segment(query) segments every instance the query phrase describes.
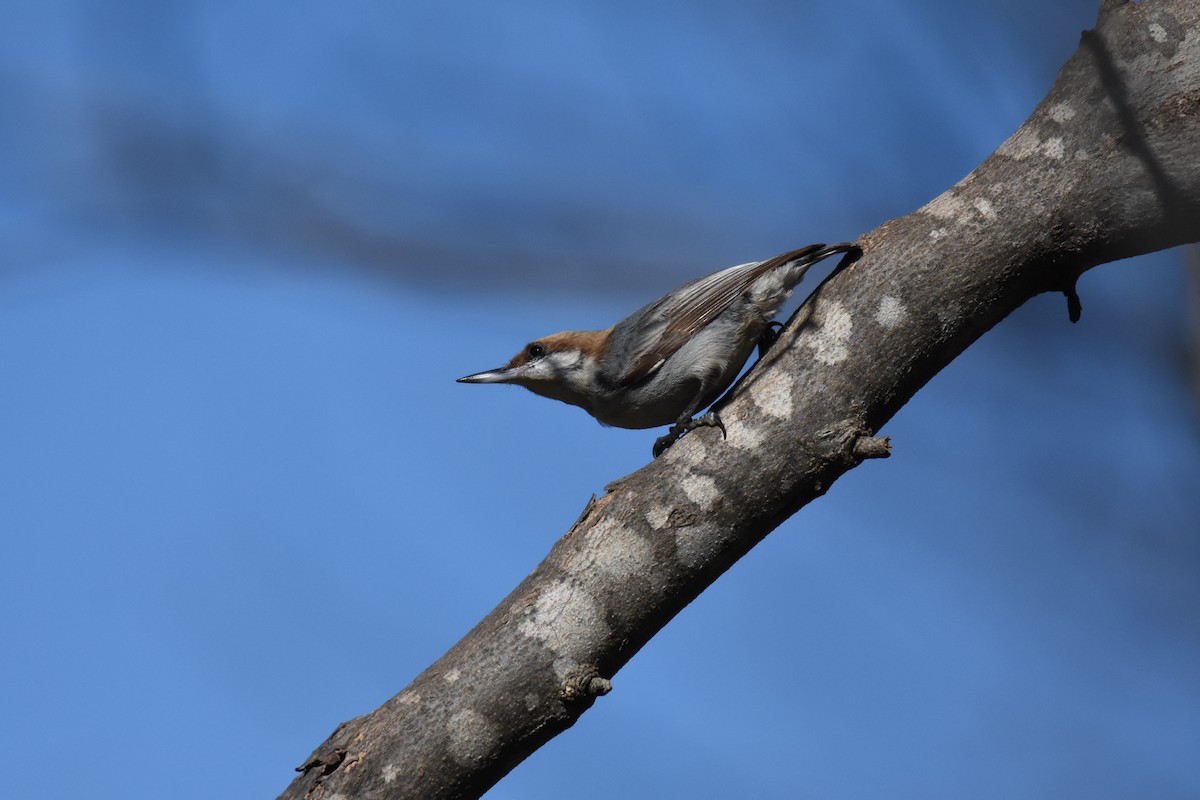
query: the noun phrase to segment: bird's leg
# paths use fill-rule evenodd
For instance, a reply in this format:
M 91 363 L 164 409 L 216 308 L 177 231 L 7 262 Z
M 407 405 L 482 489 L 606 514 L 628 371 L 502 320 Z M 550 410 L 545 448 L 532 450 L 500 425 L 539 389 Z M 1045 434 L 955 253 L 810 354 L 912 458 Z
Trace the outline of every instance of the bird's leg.
M 678 425 L 674 425 L 669 429 L 668 433 L 656 439 L 652 449 L 652 454 L 653 458 L 657 458 L 669 448 L 682 435 L 682 431 Z
M 759 338 L 758 343 L 758 354 L 760 359 L 764 357 L 769 348 L 777 341 L 784 324 L 778 321 L 773 321 L 768 323 Z
M 718 414 L 714 410 L 696 418 L 691 418 L 690 414 L 683 417 L 669 429 L 668 433 L 656 440 L 652 450 L 654 459 L 658 457 L 687 432 L 699 427 L 717 427 L 722 433 L 723 438 L 727 438 L 727 433 L 724 425 Z
M 716 412 L 711 410 L 703 415 L 693 419 L 693 415 L 705 406 L 713 382 L 718 376 L 714 374 L 705 376 L 697 380 L 697 390 L 692 401 L 664 436 L 660 437 L 655 441 L 652 451 L 653 457 L 657 458 L 686 433 L 698 427 L 716 427 L 721 430 L 723 438 L 727 438 L 725 426 Z

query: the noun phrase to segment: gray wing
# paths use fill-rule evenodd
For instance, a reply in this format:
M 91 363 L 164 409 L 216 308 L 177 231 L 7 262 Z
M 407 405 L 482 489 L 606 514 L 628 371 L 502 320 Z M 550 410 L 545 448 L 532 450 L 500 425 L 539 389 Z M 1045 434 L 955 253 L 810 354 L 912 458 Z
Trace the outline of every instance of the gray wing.
M 652 374 L 699 331 L 715 319 L 746 291 L 757 278 L 775 268 L 817 253 L 823 249 L 825 244 L 816 244 L 785 253 L 761 262 L 752 262 L 728 268 L 692 281 L 628 318 L 638 327 L 627 337 L 618 337 L 625 341 L 637 343 L 638 347 L 617 362 L 630 365 L 622 375 L 617 376 L 618 385 L 627 386 L 644 379 Z

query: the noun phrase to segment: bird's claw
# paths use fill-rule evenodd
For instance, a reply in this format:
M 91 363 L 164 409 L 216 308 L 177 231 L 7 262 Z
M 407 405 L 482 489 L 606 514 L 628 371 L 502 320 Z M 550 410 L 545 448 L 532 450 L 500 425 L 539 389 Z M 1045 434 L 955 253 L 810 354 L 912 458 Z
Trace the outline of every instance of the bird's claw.
M 727 431 L 719 415 L 714 411 L 710 411 L 700 417 L 677 423 L 670 428 L 668 433 L 656 440 L 652 450 L 653 457 L 657 458 L 686 433 L 698 427 L 716 427 L 721 431 L 723 439 L 727 438 Z
M 757 348 L 759 358 L 764 357 L 768 350 L 778 339 L 781 331 L 784 326 L 782 322 L 772 321 L 767 326 L 759 337 Z
M 691 420 L 685 424 L 686 430 L 691 430 L 697 427 L 716 427 L 721 431 L 723 439 L 727 439 L 727 431 L 719 415 L 714 411 L 710 411 L 699 418 Z

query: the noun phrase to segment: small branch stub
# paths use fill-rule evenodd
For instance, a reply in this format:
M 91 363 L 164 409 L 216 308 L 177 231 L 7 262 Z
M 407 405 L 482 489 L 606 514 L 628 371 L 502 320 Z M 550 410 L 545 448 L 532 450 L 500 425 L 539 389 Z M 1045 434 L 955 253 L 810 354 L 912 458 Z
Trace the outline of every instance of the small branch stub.
M 564 681 L 561 692 L 561 700 L 568 702 L 583 700 L 605 695 L 611 691 L 612 687 L 611 681 L 601 676 L 595 666 L 584 670 L 578 674 L 569 677 Z
M 853 446 L 852 453 L 856 458 L 861 460 L 891 457 L 890 437 L 869 437 L 863 436 L 857 438 Z
M 1063 291 L 1067 301 L 1069 319 L 1071 323 L 1076 323 L 1081 319 L 1082 306 L 1081 301 L 1074 283 L 1072 286 Z
M 305 774 L 314 769 L 320 769 L 320 776 L 327 776 L 340 766 L 348 752 L 348 748 L 339 747 L 330 752 L 324 752 L 311 758 L 301 766 L 295 768 L 295 771 Z

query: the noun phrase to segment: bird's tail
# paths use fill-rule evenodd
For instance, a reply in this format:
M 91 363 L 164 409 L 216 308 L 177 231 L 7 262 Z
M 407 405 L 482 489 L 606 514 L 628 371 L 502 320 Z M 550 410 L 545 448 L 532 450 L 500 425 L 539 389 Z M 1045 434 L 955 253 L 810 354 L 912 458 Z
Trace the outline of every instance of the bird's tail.
M 862 250 L 857 244 L 845 242 L 833 245 L 827 245 L 823 243 L 814 244 L 778 255 L 760 263 L 753 268 L 753 277 L 770 274 L 778 269 L 784 286 L 789 289 L 799 283 L 809 268 L 832 255 L 844 254 L 842 259 L 830 275 L 835 274 L 862 256 Z
M 855 243 L 844 242 L 832 245 L 815 244 L 779 255 L 769 260 L 775 265 L 780 265 L 792 262 L 799 262 L 805 267 L 813 265 L 834 254 L 844 254 L 844 257 L 834 271 L 839 271 L 860 258 L 862 254 L 862 248 Z

